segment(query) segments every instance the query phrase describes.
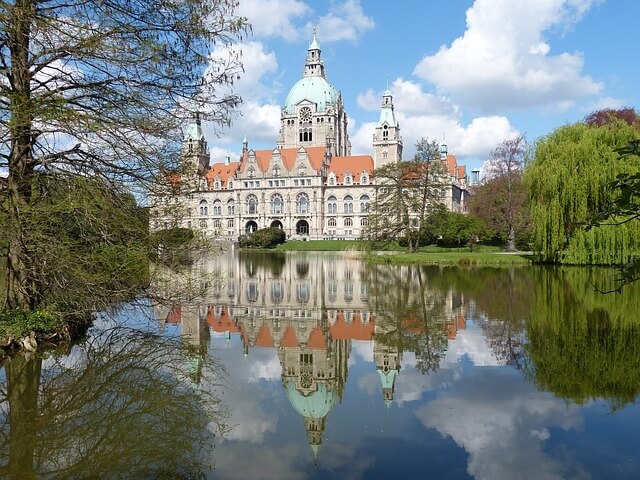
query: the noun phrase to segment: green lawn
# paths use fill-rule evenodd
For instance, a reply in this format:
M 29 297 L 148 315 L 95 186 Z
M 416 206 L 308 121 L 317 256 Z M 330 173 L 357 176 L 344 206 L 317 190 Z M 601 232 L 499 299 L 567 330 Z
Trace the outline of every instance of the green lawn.
M 414 253 L 378 253 L 367 255 L 366 260 L 377 263 L 400 264 L 422 264 L 470 266 L 481 265 L 485 266 L 490 265 L 502 266 L 511 265 L 530 265 L 531 261 L 528 254 L 504 254 L 488 252 L 469 252 L 467 248 L 466 251 L 424 252 Z
M 406 248 L 399 246 L 396 242 L 378 246 L 376 251 L 365 256 L 368 261 L 379 263 L 404 264 L 432 264 L 455 265 L 527 265 L 531 263 L 529 256 L 525 254 L 502 254 L 500 247 L 477 245 L 472 252 L 468 247 L 450 248 L 433 245 L 420 248 L 418 253 L 406 253 Z M 359 241 L 337 240 L 310 240 L 308 241 L 289 241 L 276 247 L 274 251 L 339 251 L 368 250 L 367 245 Z

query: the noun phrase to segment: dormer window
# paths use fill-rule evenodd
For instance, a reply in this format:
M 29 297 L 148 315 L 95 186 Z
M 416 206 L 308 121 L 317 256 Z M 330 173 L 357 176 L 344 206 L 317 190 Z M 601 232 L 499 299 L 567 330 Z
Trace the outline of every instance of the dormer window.
M 363 185 L 368 185 L 369 181 L 367 173 L 365 173 L 363 172 L 360 177 L 360 184 Z
M 351 185 L 353 181 L 351 173 L 347 172 L 345 175 L 344 180 L 344 184 L 347 185 Z

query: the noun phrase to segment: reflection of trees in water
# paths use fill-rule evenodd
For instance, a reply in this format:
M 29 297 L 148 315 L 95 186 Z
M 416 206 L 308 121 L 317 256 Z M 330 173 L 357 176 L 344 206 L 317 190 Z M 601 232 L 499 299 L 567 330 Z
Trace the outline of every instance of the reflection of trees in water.
M 608 401 L 614 410 L 634 401 L 640 393 L 640 307 L 640 285 L 629 285 L 619 294 L 602 294 L 593 287 L 615 281 L 615 272 L 599 269 L 575 269 L 536 269 L 536 290 L 531 312 L 531 318 L 527 325 L 528 344 L 526 350 L 531 363 L 526 373 L 540 388 L 551 391 L 560 397 L 578 403 L 582 403 L 591 399 L 602 398 Z
M 487 343 L 498 360 L 521 370 L 542 389 L 552 392 L 564 399 L 579 403 L 598 398 L 605 398 L 614 409 L 635 400 L 640 392 L 640 285 L 631 285 L 620 294 L 604 294 L 599 292 L 615 282 L 615 271 L 604 269 L 530 267 L 512 269 L 490 268 L 472 269 L 444 268 L 430 276 L 430 283 L 437 288 L 455 288 L 476 304 L 476 321 L 482 327 Z
M 188 351 L 174 341 L 120 327 L 100 334 L 84 344 L 73 348 L 70 355 L 42 364 L 42 358 L 27 358 L 18 355 L 5 361 L 6 389 L 2 394 L 0 417 L 0 473 L 11 477 L 32 478 L 43 476 L 82 478 L 88 475 L 95 478 L 199 478 L 213 463 L 211 455 L 214 433 L 224 433 L 228 410 L 217 395 L 220 377 L 204 376 L 199 387 L 193 386 L 190 376 L 193 363 Z M 210 365 L 209 372 L 220 372 L 221 365 Z
M 275 277 L 279 277 L 283 271 L 287 260 L 287 255 L 283 252 L 268 252 L 238 251 L 238 257 L 245 268 L 245 274 L 250 278 L 254 276 L 259 270 L 268 271 Z
M 423 373 L 434 372 L 438 370 L 441 359 L 448 346 L 448 324 L 451 320 L 447 314 L 446 292 L 433 289 L 428 281 L 429 277 L 428 268 L 417 266 L 396 267 L 377 265 L 368 272 L 371 289 L 371 301 L 376 320 L 377 329 L 373 339 L 394 348 L 401 354 L 408 351 L 413 352 L 416 358 L 416 368 Z

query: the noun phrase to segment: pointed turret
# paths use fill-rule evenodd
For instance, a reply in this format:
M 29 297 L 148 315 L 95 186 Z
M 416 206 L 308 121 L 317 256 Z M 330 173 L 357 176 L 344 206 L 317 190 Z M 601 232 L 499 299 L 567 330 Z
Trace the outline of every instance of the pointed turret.
M 393 101 L 393 97 L 391 92 L 388 87 L 383 93 L 379 120 L 373 137 L 374 157 L 375 168 L 378 168 L 386 164 L 400 161 L 402 158 L 403 143 L 400 134 L 400 127 L 395 115 Z
M 304 70 L 304 76 L 319 76 L 326 79 L 323 62 L 321 58 L 321 51 L 319 43 L 316 36 L 315 26 L 314 28 L 312 40 L 309 45 Z
M 200 176 L 204 174 L 209 165 L 210 157 L 207 144 L 202 129 L 200 116 L 199 112 L 195 112 L 186 129 L 182 150 L 183 164 L 188 175 L 196 174 Z

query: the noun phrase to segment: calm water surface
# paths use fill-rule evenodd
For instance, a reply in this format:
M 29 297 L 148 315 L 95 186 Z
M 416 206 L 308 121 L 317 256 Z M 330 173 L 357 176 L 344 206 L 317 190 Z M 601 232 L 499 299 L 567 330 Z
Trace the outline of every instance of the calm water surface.
M 101 316 L 85 340 L 68 349 L 36 358 L 15 357 L 4 363 L 0 376 L 0 475 L 12 478 L 396 478 L 559 479 L 640 478 L 640 286 L 627 287 L 621 294 L 600 294 L 611 287 L 614 271 L 579 269 L 519 268 L 508 269 L 371 266 L 337 254 L 239 254 L 218 256 L 181 272 L 164 270 L 151 296 L 118 312 Z

